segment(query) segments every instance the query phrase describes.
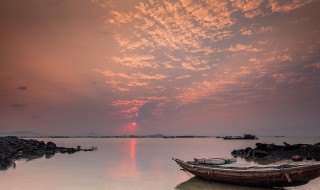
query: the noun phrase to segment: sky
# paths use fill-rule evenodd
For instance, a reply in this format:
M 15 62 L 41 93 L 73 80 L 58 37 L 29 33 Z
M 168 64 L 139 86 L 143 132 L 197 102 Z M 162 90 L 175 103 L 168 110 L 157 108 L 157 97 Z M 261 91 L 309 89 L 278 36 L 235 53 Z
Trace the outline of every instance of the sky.
M 244 133 L 251 133 L 259 135 L 270 135 L 315 136 L 320 133 L 320 0 L 314 0 L 154 0 L 0 0 L 0 132 L 17 131 L 31 131 L 52 135 L 100 134 L 109 135 L 151 134 L 182 135 L 240 135 Z

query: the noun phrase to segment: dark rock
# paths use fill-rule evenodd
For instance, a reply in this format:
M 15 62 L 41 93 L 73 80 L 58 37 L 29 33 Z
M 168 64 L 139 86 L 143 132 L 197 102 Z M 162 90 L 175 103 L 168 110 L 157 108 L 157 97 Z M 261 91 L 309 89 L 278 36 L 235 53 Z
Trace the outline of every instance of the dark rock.
M 270 151 L 283 149 L 284 146 L 276 145 L 272 143 L 273 144 L 260 143 L 256 143 L 256 149 L 264 151 Z
M 244 149 L 245 153 L 247 153 L 253 149 L 250 147 L 246 147 L 248 148 Z
M 238 150 L 234 150 L 230 153 L 233 155 L 234 155 L 238 156 L 239 154 L 238 155 Z
M 46 158 L 50 158 L 56 153 L 65 153 L 72 154 L 79 151 L 94 151 L 98 149 L 96 147 L 92 147 L 89 149 L 83 149 L 79 146 L 76 148 L 57 147 L 55 143 L 49 142 L 46 144 L 42 141 L 31 139 L 27 140 L 25 139 L 21 139 L 17 137 L 9 136 L 11 137 L 0 137 L 0 169 L 6 169 L 12 166 L 15 167 L 15 160 L 20 159 L 25 159 L 30 160 L 43 157 L 45 155 Z
M 256 143 L 256 149 L 264 151 L 268 151 L 268 145 L 270 144 L 262 143 Z
M 45 155 L 50 155 L 51 156 L 55 154 L 55 150 L 46 150 L 45 153 Z
M 288 145 L 284 147 L 284 150 L 287 151 L 295 150 L 300 149 L 300 145 L 298 144 L 294 145 Z
M 47 149 L 50 149 L 48 150 L 52 149 L 56 149 L 57 148 L 56 144 L 50 141 L 46 143 L 48 144 L 46 145 Z
M 52 157 L 53 157 L 54 154 L 45 154 L 45 158 L 48 159 Z
M 272 150 L 279 150 L 283 149 L 284 146 L 279 145 L 271 144 L 272 148 Z
M 290 146 L 290 144 L 285 142 L 282 143 L 286 146 Z
M 251 158 L 259 162 L 259 157 L 264 159 L 260 159 L 263 162 L 267 160 L 269 160 L 272 162 L 282 160 L 291 160 L 293 156 L 298 155 L 304 155 L 309 159 L 313 159 L 317 161 L 320 161 L 320 144 L 314 144 L 316 145 L 310 144 L 293 144 L 283 143 L 287 145 L 284 145 L 286 146 L 280 145 L 261 143 L 257 143 L 256 148 L 251 151 L 249 151 L 253 148 L 248 147 L 245 149 L 232 150 L 232 156 L 236 156 L 250 159 Z
M 248 150 L 248 152 L 246 154 L 246 158 L 248 158 L 252 156 L 253 156 L 253 149 L 252 149 Z
M 260 150 L 254 150 L 254 157 L 260 158 L 268 156 L 268 153 L 266 151 Z
M 312 157 L 311 156 L 307 156 L 306 159 L 307 160 L 312 160 Z
M 46 145 L 44 141 L 40 141 L 39 144 L 40 147 L 45 147 Z

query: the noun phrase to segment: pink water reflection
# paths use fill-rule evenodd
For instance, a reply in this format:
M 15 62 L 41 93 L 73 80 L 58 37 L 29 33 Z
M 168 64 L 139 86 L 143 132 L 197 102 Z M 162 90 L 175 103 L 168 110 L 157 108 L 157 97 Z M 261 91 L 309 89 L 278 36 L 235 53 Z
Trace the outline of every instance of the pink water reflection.
M 137 141 L 137 139 L 130 139 L 130 155 L 132 160 L 136 159 L 135 158 L 135 153 Z

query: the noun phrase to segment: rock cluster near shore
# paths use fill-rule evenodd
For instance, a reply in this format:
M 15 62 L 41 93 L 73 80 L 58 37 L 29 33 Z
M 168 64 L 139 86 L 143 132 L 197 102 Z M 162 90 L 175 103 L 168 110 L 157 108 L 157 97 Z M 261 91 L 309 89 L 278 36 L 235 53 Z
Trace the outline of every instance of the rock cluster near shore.
M 254 148 L 248 147 L 244 149 L 235 150 L 231 153 L 232 155 L 237 157 L 237 156 L 245 158 L 250 159 L 269 158 L 271 160 L 287 160 L 291 159 L 295 161 L 307 159 L 305 160 L 313 160 L 320 161 L 320 143 L 312 144 L 294 144 L 292 145 L 285 142 L 284 141 L 284 145 L 280 145 L 260 143 L 256 143 L 256 147 Z M 299 156 L 299 159 L 295 159 L 298 158 Z
M 6 137 L 0 137 L 0 171 L 8 168 L 11 166 L 15 166 L 15 160 L 22 159 L 27 159 L 29 160 L 46 156 L 46 158 L 50 158 L 52 156 L 56 153 L 65 153 L 72 154 L 79 151 L 94 151 L 98 149 L 96 147 L 92 147 L 88 149 L 83 149 L 79 146 L 76 148 L 58 147 L 55 143 L 51 142 L 47 142 L 30 139 L 29 140 L 23 139 L 13 136 Z

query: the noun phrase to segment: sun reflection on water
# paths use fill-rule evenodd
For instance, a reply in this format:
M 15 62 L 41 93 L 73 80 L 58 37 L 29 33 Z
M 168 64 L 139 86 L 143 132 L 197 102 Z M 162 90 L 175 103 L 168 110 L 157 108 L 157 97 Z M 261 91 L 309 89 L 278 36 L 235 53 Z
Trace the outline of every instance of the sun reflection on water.
M 131 139 L 130 140 L 130 156 L 133 161 L 135 158 L 135 153 L 137 141 L 137 139 L 133 139 L 135 138 Z

